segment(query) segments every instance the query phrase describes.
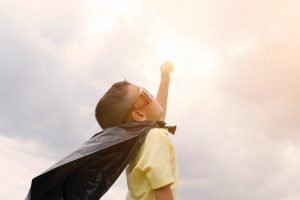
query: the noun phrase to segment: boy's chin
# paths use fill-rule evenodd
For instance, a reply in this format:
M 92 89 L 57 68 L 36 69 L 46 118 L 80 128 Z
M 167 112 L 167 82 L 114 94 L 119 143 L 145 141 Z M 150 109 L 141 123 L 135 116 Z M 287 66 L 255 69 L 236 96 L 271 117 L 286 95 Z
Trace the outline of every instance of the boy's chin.
M 163 116 L 163 112 L 156 112 L 154 115 L 148 116 L 147 120 L 150 121 L 156 122 L 157 121 L 161 121 Z
M 162 116 L 160 116 L 150 119 L 147 120 L 149 121 L 156 122 L 157 121 L 161 121 L 162 120 Z
M 160 116 L 159 115 L 155 121 L 163 121 L 162 117 L 163 117 L 162 113 Z

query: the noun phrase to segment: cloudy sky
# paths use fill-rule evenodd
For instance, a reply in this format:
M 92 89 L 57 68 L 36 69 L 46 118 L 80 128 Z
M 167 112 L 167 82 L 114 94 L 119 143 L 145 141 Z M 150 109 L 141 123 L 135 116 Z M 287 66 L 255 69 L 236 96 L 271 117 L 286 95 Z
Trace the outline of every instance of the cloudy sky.
M 122 1 L 82 0 L 27 0 L 0 0 L 0 165 L 0 199 L 23 200 L 30 186 L 31 179 L 68 154 L 101 129 L 94 118 L 94 108 L 100 98 L 112 83 L 125 79 L 145 87 L 155 94 L 159 83 L 159 67 L 165 59 L 173 60 L 175 69 L 171 82 L 166 123 L 179 126 L 176 135 L 171 138 L 176 148 L 181 180 L 178 193 L 178 199 L 235 200 L 300 200 L 300 174 L 300 72 L 300 25 L 299 0 L 254 0 L 250 1 L 232 0 L 187 0 L 183 1 L 133 0 Z M 124 199 L 126 194 L 126 180 L 124 173 L 103 199 L 112 200 Z

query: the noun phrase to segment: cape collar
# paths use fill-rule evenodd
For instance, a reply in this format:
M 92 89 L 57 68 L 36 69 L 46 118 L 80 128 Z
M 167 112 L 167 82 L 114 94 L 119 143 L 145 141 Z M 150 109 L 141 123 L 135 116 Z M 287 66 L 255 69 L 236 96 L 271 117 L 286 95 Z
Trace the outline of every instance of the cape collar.
M 175 133 L 177 126 L 176 125 L 174 126 L 166 126 L 166 122 L 162 121 L 158 121 L 154 122 L 161 128 L 165 128 L 168 129 L 168 130 L 171 134 L 175 135 Z

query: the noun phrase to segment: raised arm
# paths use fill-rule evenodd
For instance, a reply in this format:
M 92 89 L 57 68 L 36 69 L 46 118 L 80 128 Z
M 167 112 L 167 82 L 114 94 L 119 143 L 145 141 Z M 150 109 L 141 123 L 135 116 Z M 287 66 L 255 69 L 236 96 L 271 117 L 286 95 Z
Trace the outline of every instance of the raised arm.
M 161 74 L 161 78 L 159 87 L 156 99 L 161 105 L 164 111 L 164 113 L 161 119 L 159 120 L 163 121 L 165 120 L 167 107 L 168 94 L 170 78 L 170 75 L 174 68 L 172 62 L 170 61 L 165 61 L 161 66 L 160 70 Z

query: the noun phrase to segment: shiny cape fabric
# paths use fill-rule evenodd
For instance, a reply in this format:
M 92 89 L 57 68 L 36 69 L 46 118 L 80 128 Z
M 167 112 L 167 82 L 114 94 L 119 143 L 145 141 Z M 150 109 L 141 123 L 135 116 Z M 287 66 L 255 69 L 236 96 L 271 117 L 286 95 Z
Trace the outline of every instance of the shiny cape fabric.
M 43 173 L 32 179 L 31 187 L 25 200 L 99 200 L 107 191 L 117 179 L 130 161 L 135 157 L 145 139 L 148 132 L 153 128 L 167 128 L 173 135 L 177 127 L 165 126 L 165 122 L 160 121 L 154 122 L 147 121 L 145 122 L 131 122 L 119 126 L 108 128 L 96 134 L 86 142 L 77 150 L 55 164 Z

